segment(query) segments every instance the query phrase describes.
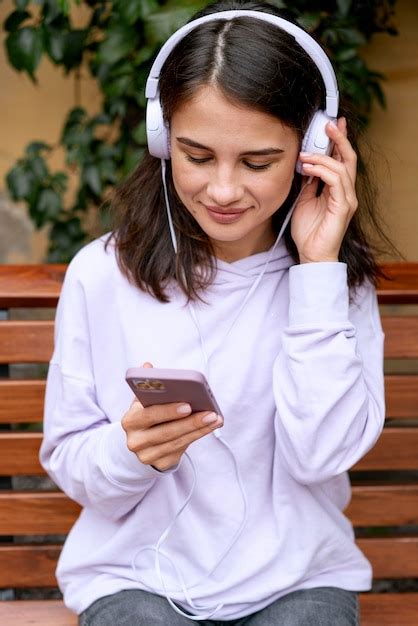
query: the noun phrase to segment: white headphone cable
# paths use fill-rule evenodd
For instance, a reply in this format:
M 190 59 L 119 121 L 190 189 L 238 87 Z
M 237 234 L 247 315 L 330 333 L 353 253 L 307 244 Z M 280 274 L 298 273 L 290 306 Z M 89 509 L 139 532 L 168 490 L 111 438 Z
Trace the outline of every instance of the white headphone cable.
M 190 464 L 193 474 L 192 485 L 184 502 L 175 515 L 173 519 L 161 535 L 156 545 L 145 546 L 136 552 L 132 560 L 132 567 L 138 580 L 136 565 L 136 558 L 142 551 L 151 550 L 155 551 L 155 568 L 164 594 L 171 607 L 179 614 L 188 619 L 199 621 L 209 619 L 223 607 L 222 602 L 212 608 L 196 604 L 191 598 L 180 571 L 172 559 L 160 549 L 166 540 L 179 517 L 189 503 L 193 494 L 196 482 L 196 470 L 192 460 L 188 454 L 184 453 Z M 293 213 L 295 207 L 305 187 L 311 183 L 312 177 L 302 187 L 284 220 L 274 244 L 270 251 L 264 267 L 249 289 L 221 344 L 208 356 L 196 314 L 192 306 L 188 308 L 198 331 L 200 343 L 206 366 L 207 376 L 209 372 L 209 361 L 228 336 L 245 306 L 263 278 L 274 251 L 280 241 Z M 232 457 L 238 482 L 242 496 L 244 508 L 242 522 L 229 544 L 210 571 L 205 574 L 203 578 L 188 588 L 192 589 L 210 576 L 222 562 L 235 544 L 242 532 L 246 524 L 248 516 L 248 502 L 238 464 L 233 451 L 228 444 L 221 436 L 217 430 L 212 432 L 227 449 Z M 185 598 L 189 606 L 196 610 L 209 610 L 209 613 L 202 615 L 190 615 L 181 610 L 173 601 L 169 594 L 175 592 L 167 589 L 161 569 L 160 554 L 170 562 L 175 571 Z M 165 160 L 161 158 L 161 172 L 168 220 L 171 238 L 175 254 L 178 252 L 177 240 L 171 213 L 166 180 L 166 165 Z M 143 585 L 154 591 L 156 590 L 142 582 Z

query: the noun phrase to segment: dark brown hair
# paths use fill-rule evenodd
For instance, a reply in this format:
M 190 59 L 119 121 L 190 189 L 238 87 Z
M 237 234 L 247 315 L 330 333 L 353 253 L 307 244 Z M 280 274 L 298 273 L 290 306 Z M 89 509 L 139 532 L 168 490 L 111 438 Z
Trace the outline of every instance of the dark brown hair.
M 238 17 L 230 21 L 216 20 L 202 25 L 190 32 L 173 50 L 164 65 L 160 80 L 160 95 L 165 118 L 168 123 L 176 108 L 192 97 L 201 86 L 215 84 L 230 101 L 271 114 L 296 131 L 301 140 L 314 112 L 324 104 L 324 86 L 319 70 L 307 54 L 289 34 L 273 25 L 246 17 Z M 174 251 L 169 231 L 161 177 L 161 161 L 147 154 L 132 175 L 116 189 L 113 200 L 114 220 L 113 236 L 119 265 L 123 273 L 142 290 L 147 290 L 162 302 L 168 302 L 166 287 L 174 279 L 189 299 L 199 298 L 213 278 L 214 256 L 210 239 L 183 205 L 178 197 L 172 181 L 170 162 L 167 162 L 167 177 L 171 209 L 178 242 L 178 255 Z M 368 279 L 374 284 L 380 274 L 375 255 L 383 250 L 382 244 L 393 249 L 380 224 L 376 212 L 375 194 L 364 164 L 360 156 L 357 183 L 359 206 L 349 225 L 340 250 L 340 260 L 348 264 L 348 286 L 353 287 Z M 257 10 L 277 15 L 281 14 L 269 3 L 228 1 L 214 3 L 196 15 L 193 19 L 219 11 L 237 9 Z M 278 230 L 300 188 L 301 176 L 297 174 L 287 199 L 273 217 L 274 228 Z M 339 112 L 348 118 L 349 139 L 359 155 L 354 120 L 342 106 Z M 287 247 L 295 262 L 299 262 L 297 249 L 291 236 L 289 223 L 284 235 Z

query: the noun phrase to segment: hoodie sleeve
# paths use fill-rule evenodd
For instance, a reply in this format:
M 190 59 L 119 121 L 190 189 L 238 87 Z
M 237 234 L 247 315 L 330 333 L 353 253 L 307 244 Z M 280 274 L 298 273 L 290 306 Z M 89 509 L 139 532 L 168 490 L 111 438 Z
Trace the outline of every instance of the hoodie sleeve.
M 45 403 L 44 428 L 44 437 L 40 453 L 41 463 L 56 484 L 70 497 L 82 505 L 94 507 L 106 517 L 115 521 L 135 507 L 155 482 L 165 475 L 140 462 L 136 455 L 127 448 L 125 433 L 119 421 L 110 421 L 98 403 L 92 364 L 88 317 L 83 282 L 79 279 L 80 269 L 74 269 L 81 264 L 76 258 L 68 268 L 57 311 L 55 327 L 55 348 L 48 372 Z
M 292 476 L 300 483 L 306 484 L 323 482 L 351 468 L 375 443 L 384 425 L 383 336 L 374 288 L 367 282 L 355 291 L 350 306 L 347 282 L 347 266 L 342 263 L 314 263 L 292 266 L 289 276 L 289 324 L 283 331 L 282 350 L 275 361 L 273 373 L 273 387 L 277 410 L 275 422 L 277 449 Z

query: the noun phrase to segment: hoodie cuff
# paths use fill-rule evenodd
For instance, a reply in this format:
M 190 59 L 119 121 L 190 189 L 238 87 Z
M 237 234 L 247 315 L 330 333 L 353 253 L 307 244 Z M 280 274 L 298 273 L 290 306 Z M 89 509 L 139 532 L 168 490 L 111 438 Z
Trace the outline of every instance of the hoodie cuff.
M 127 444 L 126 434 L 120 422 L 114 422 L 106 428 L 101 444 L 101 463 L 104 472 L 109 481 L 120 486 L 129 485 L 142 481 L 153 480 L 161 476 L 172 473 L 178 468 L 180 464 L 164 472 L 160 472 L 149 465 L 143 464 L 134 453 L 128 449 Z
M 347 280 L 347 264 L 338 262 L 318 262 L 295 265 L 290 268 L 289 273 L 289 325 L 292 326 L 324 324 L 324 322 L 333 323 L 339 323 L 348 321 L 349 305 L 349 296 Z

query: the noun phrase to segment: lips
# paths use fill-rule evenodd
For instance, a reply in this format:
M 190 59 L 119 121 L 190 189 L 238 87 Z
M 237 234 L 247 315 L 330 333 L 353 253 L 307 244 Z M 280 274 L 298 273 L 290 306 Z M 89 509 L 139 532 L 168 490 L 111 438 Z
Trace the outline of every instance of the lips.
M 218 223 L 232 223 L 239 220 L 242 215 L 247 212 L 248 209 L 244 208 L 237 208 L 225 210 L 215 206 L 205 206 L 209 216 Z

